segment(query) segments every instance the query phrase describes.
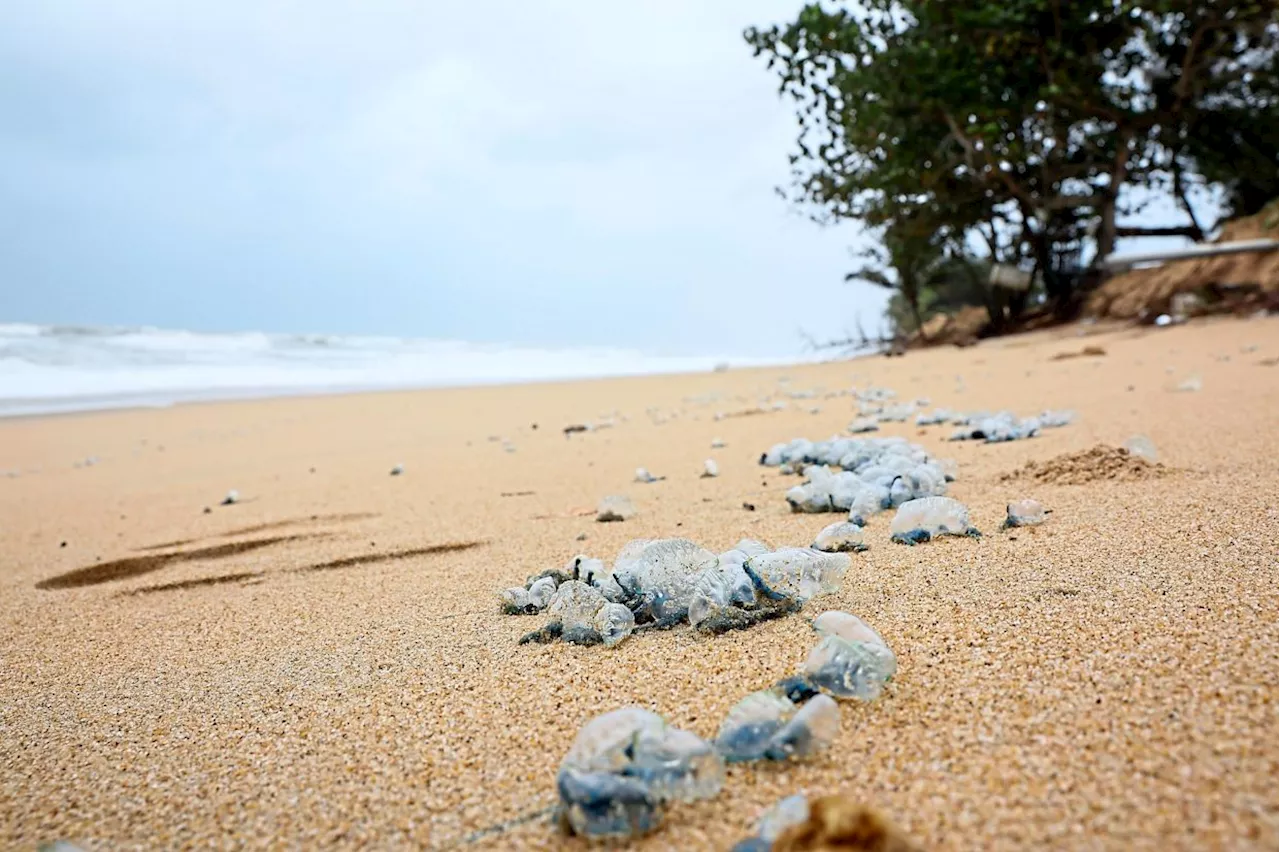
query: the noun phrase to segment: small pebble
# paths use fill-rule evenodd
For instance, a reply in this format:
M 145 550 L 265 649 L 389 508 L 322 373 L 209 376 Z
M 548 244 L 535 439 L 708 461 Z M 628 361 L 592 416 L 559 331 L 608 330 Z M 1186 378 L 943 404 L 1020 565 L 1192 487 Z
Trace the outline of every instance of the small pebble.
M 401 476 L 404 472 L 404 468 L 402 464 L 397 464 L 391 469 L 390 474 L 392 476 Z

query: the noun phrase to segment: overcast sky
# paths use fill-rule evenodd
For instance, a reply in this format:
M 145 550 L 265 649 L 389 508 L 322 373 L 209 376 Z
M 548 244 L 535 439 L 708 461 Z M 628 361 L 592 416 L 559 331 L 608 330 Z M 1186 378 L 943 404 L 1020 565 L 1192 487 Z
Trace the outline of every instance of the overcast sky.
M 656 352 L 768 354 L 797 352 L 801 327 L 819 336 L 840 334 L 859 313 L 870 331 L 882 313 L 885 292 L 842 283 L 857 230 L 816 227 L 772 192 L 787 176 L 794 120 L 769 74 L 741 39 L 742 28 L 792 17 L 800 2 L 525 3 L 299 2 L 129 0 L 113 3 L 41 1 L 0 5 L 0 321 L 163 326 L 199 329 L 391 334 L 539 344 L 618 344 Z

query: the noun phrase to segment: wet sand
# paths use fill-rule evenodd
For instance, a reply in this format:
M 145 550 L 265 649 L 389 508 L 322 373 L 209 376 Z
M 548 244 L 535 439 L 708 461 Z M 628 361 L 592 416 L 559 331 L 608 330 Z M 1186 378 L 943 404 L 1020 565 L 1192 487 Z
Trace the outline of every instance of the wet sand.
M 637 703 L 709 738 L 736 699 L 794 671 L 814 642 L 803 615 L 712 639 L 685 629 L 633 637 L 615 649 L 515 645 L 541 618 L 497 615 L 496 591 L 581 552 L 609 559 L 631 538 L 686 536 L 718 552 L 747 535 L 777 546 L 806 544 L 833 516 L 791 515 L 781 495 L 794 480 L 755 463 L 773 442 L 838 433 L 854 416 L 850 397 L 789 400 L 786 411 L 716 419 L 786 393 L 873 384 L 957 410 L 1075 408 L 1078 422 L 1027 441 L 998 445 L 945 442 L 950 428 L 887 423 L 880 434 L 904 435 L 960 463 L 951 494 L 967 503 L 984 537 L 905 547 L 887 543 L 889 514 L 876 517 L 840 593 L 810 602 L 806 615 L 837 607 L 863 616 L 897 652 L 900 672 L 875 704 L 842 703 L 842 730 L 832 750 L 803 764 L 733 766 L 717 800 L 675 807 L 638 849 L 724 849 L 748 833 L 760 810 L 793 791 L 852 792 L 886 812 L 927 849 L 1277 848 L 1277 320 L 1215 321 L 1162 330 L 1074 328 L 889 359 L 672 377 L 216 404 L 0 422 L 0 478 L 0 848 L 26 849 L 61 836 L 91 849 L 266 848 L 450 848 L 475 832 L 554 803 L 553 773 L 579 726 L 596 713 Z M 1141 434 L 1155 441 L 1167 475 L 1072 484 L 1001 477 L 1027 464 Z M 584 848 L 536 820 L 476 838 L 466 848 Z M 998 533 L 1006 501 L 1033 496 L 1055 511 L 1045 527 Z M 610 493 L 630 494 L 640 513 L 626 523 L 598 524 L 579 513 Z M 615 411 L 627 417 L 613 428 L 565 437 L 561 428 Z M 638 465 L 669 478 L 649 486 L 631 483 Z M 1204 380 L 1199 393 L 1170 390 L 1193 373 Z M 1106 355 L 1054 359 L 1088 345 L 1103 346 Z M 706 457 L 719 460 L 720 478 L 698 478 Z M 233 487 L 241 503 L 217 505 Z

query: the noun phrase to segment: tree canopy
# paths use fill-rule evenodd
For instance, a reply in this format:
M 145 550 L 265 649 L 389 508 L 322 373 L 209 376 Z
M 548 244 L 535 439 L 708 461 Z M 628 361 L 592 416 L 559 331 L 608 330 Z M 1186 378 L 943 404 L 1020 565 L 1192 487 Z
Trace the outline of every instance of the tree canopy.
M 821 221 L 852 218 L 883 229 L 891 255 L 894 242 L 933 246 L 952 257 L 969 254 L 1035 271 L 1056 308 L 1068 311 L 1081 284 L 1080 257 L 1090 247 L 1096 259 L 1113 251 L 1117 238 L 1152 233 L 1201 237 L 1212 223 L 1197 222 L 1187 197 L 1190 186 L 1216 186 L 1236 213 L 1250 213 L 1275 196 L 1277 175 L 1277 33 L 1275 5 L 1264 3 L 1166 0 L 862 0 L 852 5 L 817 3 L 804 6 L 792 23 L 745 31 L 746 40 L 779 77 L 781 93 L 795 101 L 799 121 L 791 197 Z M 1123 227 L 1116 220 L 1138 200 L 1162 193 L 1175 200 L 1188 216 L 1186 225 L 1154 229 Z

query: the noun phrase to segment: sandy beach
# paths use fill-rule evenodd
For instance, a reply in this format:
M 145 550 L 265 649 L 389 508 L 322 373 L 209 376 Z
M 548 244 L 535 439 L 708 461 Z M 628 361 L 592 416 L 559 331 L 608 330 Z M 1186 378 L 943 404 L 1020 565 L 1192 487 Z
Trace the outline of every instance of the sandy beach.
M 708 738 L 735 700 L 794 671 L 814 641 L 805 617 L 841 608 L 867 619 L 898 654 L 898 675 L 875 703 L 845 702 L 834 748 L 802 763 L 732 766 L 719 798 L 677 807 L 635 849 L 725 849 L 748 834 L 762 810 L 790 792 L 848 792 L 881 809 L 925 849 L 1277 849 L 1277 319 L 1205 321 L 1168 329 L 1080 326 L 885 359 L 665 377 L 211 404 L 0 421 L 0 499 L 0 847 L 22 850 L 62 837 L 90 850 L 218 848 L 588 848 L 538 819 L 475 837 L 474 833 L 554 804 L 554 771 L 580 726 L 596 714 L 634 703 Z M 889 513 L 874 517 L 840 593 L 808 603 L 803 614 L 714 638 L 683 629 L 637 635 L 614 649 L 515 643 L 544 619 L 499 615 L 496 593 L 580 552 L 610 560 L 630 538 L 688 537 L 718 552 L 747 535 L 776 546 L 805 545 L 836 516 L 791 514 L 782 493 L 797 481 L 756 463 L 774 442 L 839 434 L 854 416 L 851 397 L 825 395 L 854 385 L 883 387 L 951 409 L 1076 410 L 1075 424 L 1007 445 L 946 441 L 949 428 L 886 423 L 879 434 L 907 436 L 959 465 L 950 493 L 966 503 L 984 536 L 906 547 L 888 543 Z M 1123 441 L 1141 432 L 1159 448 L 1161 471 L 1081 482 L 1009 476 L 1027 464 Z M 1054 511 L 1043 527 L 999 533 L 1007 501 L 1032 496 Z M 588 513 L 605 494 L 629 494 L 639 513 L 625 523 L 597 524 Z M 613 428 L 565 436 L 564 426 L 616 416 Z M 764 399 L 788 401 L 784 411 L 714 418 L 754 408 Z M 631 482 L 639 465 L 668 478 L 648 486 Z M 719 478 L 698 478 L 707 457 L 719 461 Z M 1202 390 L 1173 390 L 1194 374 Z M 1091 344 L 1106 354 L 1067 358 Z M 231 488 L 241 502 L 218 505 Z

